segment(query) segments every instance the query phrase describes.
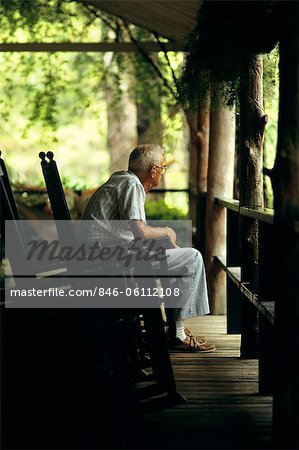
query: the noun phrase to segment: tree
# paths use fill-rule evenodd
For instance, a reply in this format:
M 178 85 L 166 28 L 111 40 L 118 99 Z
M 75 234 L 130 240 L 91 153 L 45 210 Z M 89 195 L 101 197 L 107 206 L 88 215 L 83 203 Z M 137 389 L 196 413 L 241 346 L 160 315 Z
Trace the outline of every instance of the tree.
M 61 124 L 77 123 L 77 119 L 84 120 L 90 114 L 98 118 L 98 125 L 101 136 L 98 147 L 102 149 L 106 133 L 105 128 L 108 120 L 110 125 L 107 140 L 110 147 L 115 144 L 116 152 L 111 151 L 111 169 L 118 169 L 117 162 L 119 149 L 126 147 L 126 155 L 136 142 L 134 124 L 124 120 L 124 109 L 118 101 L 125 94 L 125 103 L 137 96 L 137 112 L 139 116 L 139 128 L 140 140 L 148 139 L 167 142 L 168 129 L 164 133 L 162 123 L 165 118 L 165 111 L 173 108 L 175 101 L 174 94 L 174 82 L 169 64 L 169 59 L 157 55 L 152 59 L 149 55 L 142 53 L 129 56 L 118 54 L 107 65 L 102 55 L 94 53 L 65 55 L 29 55 L 27 65 L 25 56 L 20 59 L 16 72 L 24 70 L 36 76 L 34 67 L 38 63 L 40 81 L 29 83 L 26 78 L 21 89 L 27 90 L 27 98 L 24 102 L 24 109 L 18 113 L 24 117 L 29 114 L 30 120 L 22 132 L 30 136 L 32 130 L 42 130 L 42 142 L 45 147 L 56 147 L 57 131 Z M 38 0 L 27 2 L 17 1 L 9 2 L 2 0 L 0 4 L 2 14 L 2 29 L 6 40 L 12 40 L 14 31 L 23 34 L 23 39 L 33 39 L 42 40 L 46 33 L 47 39 L 62 40 L 86 40 L 95 34 L 99 40 L 104 37 L 107 41 L 128 41 L 137 42 L 140 34 L 146 33 L 136 27 L 130 26 L 119 19 L 113 19 L 92 6 L 78 0 L 73 2 L 53 0 L 49 2 Z M 108 168 L 106 159 L 101 154 L 101 168 L 104 172 L 97 183 L 103 181 Z M 11 56 L 8 56 L 6 65 L 2 65 L 3 73 L 11 64 Z M 6 112 L 10 109 L 8 97 L 4 99 Z M 105 101 L 109 102 L 106 122 L 104 107 Z M 17 101 L 13 97 L 10 110 L 15 112 L 13 106 Z M 131 136 L 123 135 L 131 127 Z M 120 137 L 121 144 L 115 142 L 116 136 Z M 83 157 L 84 163 L 93 158 Z M 131 110 L 136 108 L 131 100 Z M 101 108 L 94 107 L 96 101 Z M 145 115 L 151 118 L 145 120 Z M 137 114 L 133 112 L 131 117 Z

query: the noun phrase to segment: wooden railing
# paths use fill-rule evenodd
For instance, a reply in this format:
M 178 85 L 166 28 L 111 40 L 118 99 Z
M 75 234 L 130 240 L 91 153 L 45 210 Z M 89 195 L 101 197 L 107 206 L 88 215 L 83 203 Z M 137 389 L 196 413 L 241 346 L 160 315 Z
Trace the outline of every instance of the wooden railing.
M 216 198 L 217 204 L 227 209 L 227 255 L 214 255 L 214 261 L 227 275 L 227 333 L 241 333 L 243 345 L 245 349 L 251 348 L 252 354 L 259 358 L 259 392 L 265 394 L 272 393 L 273 387 L 274 338 L 273 338 L 275 318 L 275 297 L 272 268 L 275 262 L 275 257 L 273 251 L 273 211 L 268 209 L 258 210 L 239 206 L 239 201 L 231 199 Z M 239 226 L 240 219 L 258 222 L 257 235 L 253 237 L 256 241 L 257 254 L 254 261 L 243 261 L 242 256 L 242 239 Z M 254 279 L 246 279 L 246 264 L 251 264 L 255 265 Z M 257 333 L 257 340 L 252 336 L 254 328 Z M 257 319 L 257 323 L 251 323 L 253 316 Z M 248 357 L 245 352 L 243 356 L 241 344 L 241 357 Z

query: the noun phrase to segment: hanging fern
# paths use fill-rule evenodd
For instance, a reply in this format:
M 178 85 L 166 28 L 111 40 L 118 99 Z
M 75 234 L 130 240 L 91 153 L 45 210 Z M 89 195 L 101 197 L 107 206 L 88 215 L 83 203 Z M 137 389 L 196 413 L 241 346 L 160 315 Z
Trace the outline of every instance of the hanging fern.
M 187 52 L 184 69 L 179 85 L 180 100 L 184 106 L 189 107 L 195 104 L 204 102 L 210 88 L 212 92 L 212 107 L 216 108 L 220 101 L 224 101 L 229 106 L 234 104 L 237 98 L 242 62 L 250 52 L 255 53 L 266 53 L 272 50 L 278 40 L 278 11 L 277 2 L 271 1 L 246 2 L 226 1 L 204 1 L 197 18 L 197 26 L 189 36 L 186 44 Z

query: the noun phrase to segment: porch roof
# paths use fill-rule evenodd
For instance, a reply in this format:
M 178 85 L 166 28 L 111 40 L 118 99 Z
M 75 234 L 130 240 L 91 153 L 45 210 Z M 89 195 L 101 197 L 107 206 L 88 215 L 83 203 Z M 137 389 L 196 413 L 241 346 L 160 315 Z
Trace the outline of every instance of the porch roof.
M 174 42 L 182 44 L 184 43 L 187 35 L 192 31 L 196 24 L 196 19 L 198 10 L 203 0 L 110 0 L 86 0 L 86 3 L 90 4 L 103 11 L 123 19 L 131 23 L 151 31 L 153 31 L 166 38 Z

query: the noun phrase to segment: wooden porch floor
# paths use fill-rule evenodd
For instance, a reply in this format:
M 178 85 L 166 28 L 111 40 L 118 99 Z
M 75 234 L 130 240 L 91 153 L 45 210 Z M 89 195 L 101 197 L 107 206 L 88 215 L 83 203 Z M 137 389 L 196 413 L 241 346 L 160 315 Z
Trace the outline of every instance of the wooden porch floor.
M 213 353 L 201 354 L 171 353 L 178 391 L 188 399 L 187 403 L 157 412 L 148 413 L 144 420 L 144 448 L 151 449 L 261 449 L 271 448 L 272 397 L 258 395 L 258 360 L 239 360 L 240 335 L 226 335 L 226 316 L 205 316 L 187 321 L 186 325 L 196 334 L 206 335 L 209 341 L 215 343 L 217 350 Z

